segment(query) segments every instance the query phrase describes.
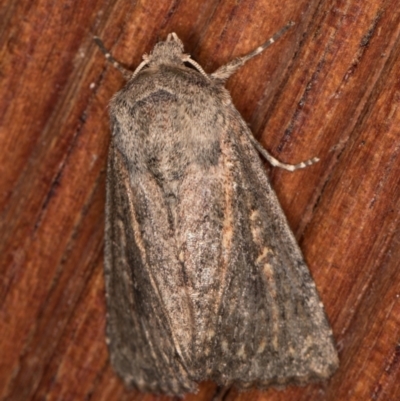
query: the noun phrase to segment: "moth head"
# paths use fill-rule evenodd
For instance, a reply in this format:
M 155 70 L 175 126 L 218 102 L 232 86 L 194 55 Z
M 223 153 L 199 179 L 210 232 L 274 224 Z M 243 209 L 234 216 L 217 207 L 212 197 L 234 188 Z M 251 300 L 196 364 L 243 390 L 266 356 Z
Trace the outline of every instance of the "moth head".
M 175 33 L 170 33 L 165 41 L 159 42 L 156 44 L 149 56 L 149 63 L 154 64 L 177 63 L 181 63 L 184 57 L 185 56 L 183 52 L 184 48 L 182 42 Z
M 143 67 L 147 65 L 175 64 L 188 63 L 190 64 L 205 77 L 209 79 L 207 74 L 198 63 L 190 58 L 190 55 L 183 52 L 184 47 L 182 42 L 175 33 L 170 33 L 165 41 L 158 42 L 153 49 L 150 55 L 144 55 L 142 63 L 136 69 L 132 76 L 133 79 Z

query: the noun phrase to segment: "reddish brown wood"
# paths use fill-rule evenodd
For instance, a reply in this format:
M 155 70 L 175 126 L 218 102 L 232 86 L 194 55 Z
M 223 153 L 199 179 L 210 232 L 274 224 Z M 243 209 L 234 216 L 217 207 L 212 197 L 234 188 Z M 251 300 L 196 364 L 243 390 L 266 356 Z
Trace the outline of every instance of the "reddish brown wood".
M 281 390 L 230 392 L 225 399 L 232 400 L 312 400 L 400 400 L 400 179 L 400 11 L 396 0 L 349 1 L 213 0 L 115 1 L 85 0 L 79 1 L 11 0 L 0 3 L 0 271 L 0 400 L 139 400 L 168 399 L 125 389 L 110 367 L 104 334 L 105 320 L 104 285 L 102 272 L 106 154 L 109 138 L 107 107 L 109 99 L 123 84 L 123 78 L 105 62 L 92 40 L 93 33 L 102 37 L 117 59 L 134 68 L 157 41 L 173 30 L 183 39 L 187 51 L 209 72 L 260 44 L 290 19 L 297 25 L 265 54 L 247 65 L 226 83 L 235 103 L 263 145 L 283 161 L 294 163 L 317 155 L 322 159 L 317 165 L 294 173 L 269 168 L 271 179 L 305 255 L 331 321 L 340 352 L 341 367 L 328 383 Z M 184 400 L 211 400 L 215 390 L 214 383 L 202 383 L 198 395 L 188 395 Z

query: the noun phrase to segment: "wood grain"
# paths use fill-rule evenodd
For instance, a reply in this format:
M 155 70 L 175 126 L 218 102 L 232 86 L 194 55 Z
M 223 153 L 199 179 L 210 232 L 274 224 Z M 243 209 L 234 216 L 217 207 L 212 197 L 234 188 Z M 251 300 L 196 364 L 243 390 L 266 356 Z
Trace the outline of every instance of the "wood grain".
M 289 20 L 297 22 L 294 28 L 265 54 L 252 61 L 226 83 L 235 103 L 261 143 L 282 161 L 293 163 L 319 155 L 319 164 L 293 174 L 266 166 L 286 214 L 303 250 L 330 318 L 340 353 L 341 367 L 329 382 L 284 390 L 229 392 L 226 401 L 273 400 L 337 400 L 400 400 L 400 56 L 400 11 L 397 0 L 339 1 L 225 0 L 97 1 L 6 0 L 0 4 L 0 234 L 0 400 L 165 400 L 169 399 L 125 389 L 110 367 L 105 342 L 105 306 L 102 270 L 106 155 L 110 134 L 106 107 L 112 95 L 124 84 L 121 75 L 109 66 L 91 39 L 94 34 L 100 36 L 117 59 L 134 68 L 157 41 L 174 30 L 185 44 L 187 50 L 208 72 L 259 45 Z M 203 382 L 197 395 L 188 395 L 184 400 L 211 400 L 216 385 Z

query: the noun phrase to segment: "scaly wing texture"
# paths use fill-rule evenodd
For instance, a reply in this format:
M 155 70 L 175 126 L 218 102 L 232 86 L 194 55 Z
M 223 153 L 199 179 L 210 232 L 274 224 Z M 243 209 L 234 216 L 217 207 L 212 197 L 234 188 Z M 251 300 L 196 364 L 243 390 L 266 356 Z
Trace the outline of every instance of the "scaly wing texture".
M 229 222 L 229 229 L 224 232 L 223 240 L 225 257 L 223 262 L 227 264 L 228 279 L 225 283 L 219 314 L 219 321 L 215 329 L 217 335 L 213 352 L 215 363 L 212 370 L 216 380 L 221 383 L 233 383 L 242 388 L 254 385 L 265 387 L 269 385 L 298 384 L 329 377 L 338 366 L 337 353 L 333 344 L 331 329 L 328 323 L 314 283 L 274 192 L 264 171 L 259 157 L 249 139 L 251 133 L 237 111 L 232 109 L 232 119 L 228 124 L 235 129 L 225 130 L 221 139 L 223 159 L 221 166 L 225 172 L 225 203 L 224 221 Z
M 135 386 L 144 391 L 180 394 L 195 390 L 196 386 L 188 377 L 187 371 L 182 366 L 178 353 L 178 344 L 174 344 L 174 335 L 168 321 L 168 312 L 161 293 L 171 295 L 169 303 L 181 309 L 182 315 L 187 304 L 183 282 L 173 273 L 179 269 L 172 266 L 176 259 L 169 248 L 152 236 L 170 237 L 169 226 L 165 213 L 159 210 L 163 203 L 161 199 L 147 198 L 147 188 L 133 192 L 126 161 L 118 149 L 110 145 L 107 186 L 105 269 L 105 274 L 107 297 L 107 331 L 111 360 L 114 367 L 127 384 Z M 149 235 L 143 228 L 143 223 L 151 225 L 146 227 L 155 231 Z M 169 278 L 159 287 L 164 275 L 171 274 Z M 170 287 L 168 283 L 176 283 L 177 287 Z M 156 185 L 151 180 L 147 185 Z M 149 221 L 142 222 L 143 217 Z

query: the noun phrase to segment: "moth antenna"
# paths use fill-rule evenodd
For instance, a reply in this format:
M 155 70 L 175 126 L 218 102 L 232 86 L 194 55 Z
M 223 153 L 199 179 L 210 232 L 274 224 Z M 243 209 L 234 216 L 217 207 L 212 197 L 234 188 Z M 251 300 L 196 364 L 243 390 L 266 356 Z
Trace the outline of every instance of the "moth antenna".
M 148 56 L 147 55 L 143 55 L 143 60 L 135 70 L 133 73 L 130 77 L 130 79 L 134 78 L 140 71 L 142 68 L 148 64 L 150 60 Z
M 263 148 L 261 144 L 251 135 L 250 131 L 246 131 L 247 135 L 255 147 L 258 151 L 272 166 L 281 168 L 289 171 L 293 171 L 304 168 L 318 162 L 320 159 L 316 157 L 299 163 L 294 165 L 290 164 L 283 163 L 278 160 L 271 155 L 267 150 Z
M 213 73 L 211 75 L 212 78 L 217 79 L 226 80 L 249 60 L 261 53 L 276 41 L 287 31 L 296 23 L 291 21 L 288 23 L 269 39 L 263 44 L 248 54 L 244 56 L 237 58 L 226 64 L 220 67 Z
M 125 79 L 128 80 L 132 77 L 132 72 L 122 66 L 119 62 L 115 60 L 111 54 L 106 48 L 100 38 L 94 35 L 93 39 L 104 55 L 107 61 L 111 63 L 112 64 L 114 68 L 118 69 L 122 74 Z M 142 65 L 138 65 L 140 66 L 135 70 L 134 74 L 138 72 L 138 68 Z
M 208 79 L 209 79 L 209 76 L 197 62 L 192 59 L 191 59 L 189 55 L 184 55 L 184 57 L 182 57 L 182 61 L 185 62 L 187 62 L 193 66 L 204 76 Z

